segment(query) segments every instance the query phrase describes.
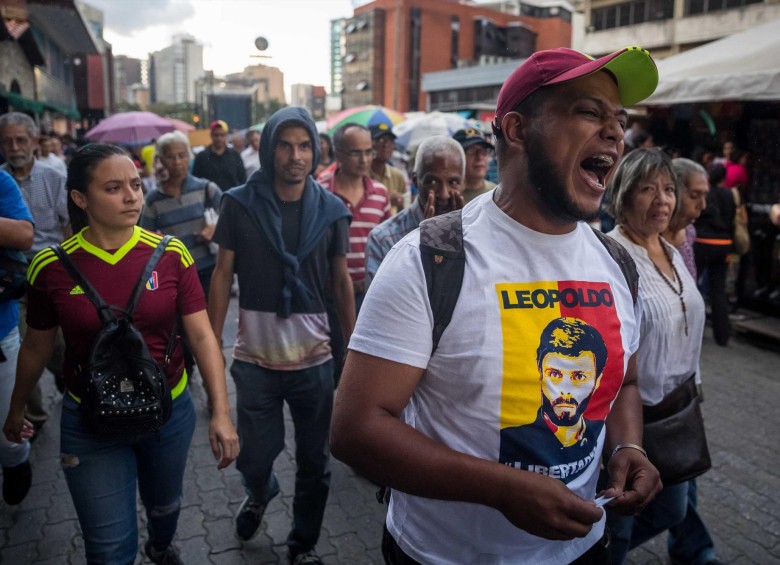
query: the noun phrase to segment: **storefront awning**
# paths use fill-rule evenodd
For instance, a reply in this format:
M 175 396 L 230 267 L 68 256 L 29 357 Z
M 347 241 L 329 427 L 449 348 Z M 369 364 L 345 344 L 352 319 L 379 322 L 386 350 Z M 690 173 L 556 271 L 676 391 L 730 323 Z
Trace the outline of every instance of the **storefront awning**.
M 81 114 L 77 109 L 54 103 L 48 102 L 43 102 L 46 109 L 62 114 L 67 117 L 76 120 L 81 119 Z
M 6 98 L 11 106 L 16 110 L 28 111 L 37 114 L 43 111 L 44 107 L 43 103 L 36 100 L 25 97 L 17 93 L 9 92 L 5 92 L 0 95 Z
M 659 84 L 654 94 L 641 104 L 646 105 L 668 105 L 699 102 L 735 101 L 780 101 L 780 67 L 776 61 L 780 52 L 780 18 L 665 59 L 658 62 Z

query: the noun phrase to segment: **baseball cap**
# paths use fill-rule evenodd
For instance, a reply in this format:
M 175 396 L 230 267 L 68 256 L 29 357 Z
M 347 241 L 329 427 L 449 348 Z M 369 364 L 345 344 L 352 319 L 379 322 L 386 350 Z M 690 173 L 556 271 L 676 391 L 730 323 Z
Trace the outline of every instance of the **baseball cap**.
M 478 144 L 483 145 L 489 148 L 493 147 L 492 143 L 486 138 L 483 132 L 475 128 L 468 128 L 464 129 L 461 129 L 455 132 L 453 139 L 460 143 L 464 150 Z
M 217 128 L 220 127 L 226 132 L 230 131 L 228 125 L 225 121 L 221 120 L 214 120 L 216 121 L 212 121 L 209 127 L 210 131 L 212 131 Z
M 497 101 L 496 115 L 493 124 L 493 131 L 499 133 L 503 117 L 529 96 L 543 86 L 558 84 L 587 76 L 603 69 L 608 70 L 616 79 L 621 103 L 625 106 L 633 105 L 650 96 L 658 85 L 658 72 L 655 64 L 647 51 L 639 47 L 628 47 L 597 59 L 568 48 L 560 48 L 535 52 L 520 65 L 510 76 L 501 88 Z
M 381 137 L 386 135 L 391 136 L 394 141 L 397 137 L 392 131 L 392 127 L 385 123 L 369 126 L 370 131 L 372 140 L 375 140 Z

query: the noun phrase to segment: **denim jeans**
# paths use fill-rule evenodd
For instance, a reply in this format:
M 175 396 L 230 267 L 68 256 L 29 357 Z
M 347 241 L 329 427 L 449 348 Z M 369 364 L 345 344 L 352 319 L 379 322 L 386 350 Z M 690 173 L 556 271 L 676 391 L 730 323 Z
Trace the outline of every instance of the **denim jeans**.
M 669 530 L 668 541 L 668 553 L 676 561 L 690 565 L 703 565 L 715 559 L 714 543 L 697 510 L 697 485 L 695 479 L 689 481 L 687 510 L 684 520 Z
M 10 408 L 10 402 L 15 383 L 17 359 L 20 346 L 20 336 L 18 328 L 13 328 L 0 342 L 0 349 L 7 360 L 0 362 L 0 422 L 5 422 Z M 7 440 L 4 434 L 0 433 L 0 464 L 4 467 L 14 467 L 23 463 L 28 459 L 30 447 L 27 439 L 21 443 L 14 443 Z
M 607 526 L 612 534 L 611 543 L 611 564 L 616 565 L 622 564 L 629 550 L 638 546 L 666 530 L 682 522 L 685 517 L 688 503 L 688 482 L 665 486 L 661 493 L 636 516 L 625 516 L 619 515 L 607 509 Z
M 181 504 L 183 476 L 196 418 L 190 393 L 187 387 L 173 402 L 171 416 L 159 432 L 136 441 L 107 440 L 97 436 L 85 427 L 79 406 L 69 394 L 64 395 L 61 423 L 61 460 L 69 490 L 75 506 L 84 539 L 87 562 L 91 564 L 131 565 L 135 561 L 138 544 L 136 504 L 136 484 L 146 511 L 148 536 L 154 546 L 161 549 L 169 546 L 175 533 Z
M 297 465 L 292 526 L 286 542 L 294 554 L 315 547 L 319 536 L 330 484 L 330 456 L 328 440 L 333 401 L 333 361 L 315 367 L 294 371 L 271 370 L 236 359 L 230 369 L 236 385 L 237 422 L 241 448 L 236 464 L 247 492 L 256 503 L 266 504 L 279 493 L 279 486 L 273 471 L 273 463 L 284 447 L 284 427 L 283 404 L 287 401 L 295 430 L 295 455 Z

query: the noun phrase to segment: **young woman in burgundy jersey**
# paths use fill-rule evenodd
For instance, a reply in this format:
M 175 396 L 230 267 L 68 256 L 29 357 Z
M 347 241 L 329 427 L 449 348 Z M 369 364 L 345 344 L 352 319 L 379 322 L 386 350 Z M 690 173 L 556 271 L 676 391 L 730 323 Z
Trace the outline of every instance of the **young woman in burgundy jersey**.
M 154 563 L 181 563 L 172 543 L 181 506 L 183 473 L 196 418 L 179 344 L 165 367 L 173 399 L 172 415 L 157 434 L 123 440 L 104 439 L 86 427 L 79 409 L 80 388 L 73 366 L 86 360 L 95 334 L 102 328 L 97 312 L 50 248 L 37 253 L 29 268 L 28 329 L 20 350 L 15 387 L 4 431 L 9 440 L 20 441 L 27 425 L 22 417 L 27 397 L 40 376 L 52 350 L 57 327 L 61 325 L 68 347 L 61 426 L 62 465 L 82 530 L 88 563 L 132 564 L 136 558 L 138 543 L 136 504 L 136 487 L 146 508 L 148 536 L 144 551 Z M 69 211 L 74 235 L 61 244 L 75 265 L 109 305 L 126 305 L 149 257 L 162 237 L 136 226 L 143 203 L 142 183 L 134 163 L 120 147 L 93 143 L 76 153 L 68 169 Z M 223 359 L 208 319 L 204 296 L 191 255 L 180 241 L 173 238 L 157 264 L 133 314 L 133 320 L 161 367 L 177 315 L 181 316 L 213 408 L 209 432 L 210 444 L 220 469 L 229 465 L 239 453 L 238 438 L 230 417 Z

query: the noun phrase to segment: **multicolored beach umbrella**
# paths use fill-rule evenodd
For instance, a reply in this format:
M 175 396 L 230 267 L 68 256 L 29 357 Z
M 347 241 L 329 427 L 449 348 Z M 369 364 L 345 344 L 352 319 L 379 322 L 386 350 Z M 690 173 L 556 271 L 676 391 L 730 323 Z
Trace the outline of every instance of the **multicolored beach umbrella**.
M 366 127 L 370 127 L 376 125 L 385 124 L 390 128 L 405 120 L 405 116 L 398 112 L 381 106 L 373 105 L 368 105 L 346 109 L 329 119 L 327 123 L 328 134 L 333 135 L 338 128 L 342 125 L 349 122 L 354 122 Z

